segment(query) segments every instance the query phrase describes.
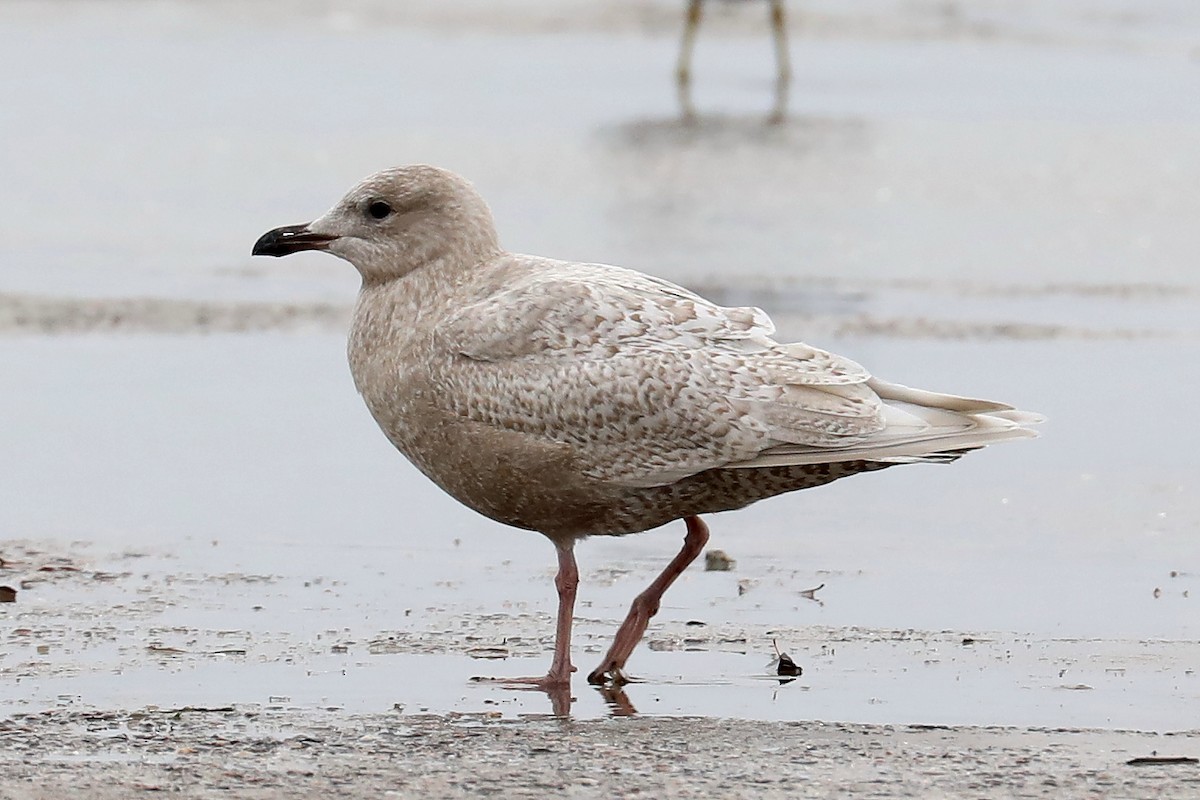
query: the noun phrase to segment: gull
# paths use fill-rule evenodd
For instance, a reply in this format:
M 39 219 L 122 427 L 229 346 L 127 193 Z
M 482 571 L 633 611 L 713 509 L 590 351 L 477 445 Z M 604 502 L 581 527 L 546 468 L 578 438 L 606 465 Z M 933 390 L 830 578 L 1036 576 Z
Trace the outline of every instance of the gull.
M 255 242 L 253 255 L 281 256 L 312 249 L 350 261 L 362 278 L 349 334 L 348 353 L 354 384 L 386 438 L 426 476 L 460 502 L 493 520 L 544 534 L 556 547 L 558 608 L 554 657 L 546 676 L 524 680 L 550 692 L 570 687 L 572 615 L 579 578 L 573 545 L 587 536 L 636 534 L 682 518 L 687 528 L 682 549 L 634 602 L 601 663 L 587 677 L 592 684 L 624 683 L 626 663 L 659 608 L 663 594 L 704 548 L 710 531 L 699 515 L 740 508 L 762 499 L 902 463 L 953 461 L 971 449 L 1035 435 L 1027 426 L 1041 419 L 1006 404 L 909 388 L 874 377 L 854 361 L 799 342 L 777 342 L 770 317 L 756 307 L 721 307 L 680 286 L 630 269 L 509 253 L 501 248 L 489 207 L 466 179 L 435 166 L 415 165 L 386 169 L 363 180 L 327 213 L 310 223 L 272 229 Z

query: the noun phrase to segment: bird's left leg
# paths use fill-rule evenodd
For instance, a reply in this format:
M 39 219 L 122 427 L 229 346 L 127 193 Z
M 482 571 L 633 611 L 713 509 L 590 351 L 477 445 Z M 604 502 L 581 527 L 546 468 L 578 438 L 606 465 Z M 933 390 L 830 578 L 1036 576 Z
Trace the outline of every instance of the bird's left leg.
M 588 677 L 589 684 L 602 684 L 611 678 L 614 682 L 623 680 L 622 670 L 631 653 L 642 638 L 650 620 L 659 610 L 663 594 L 702 551 L 709 538 L 708 526 L 697 516 L 685 517 L 687 532 L 681 550 L 649 587 L 634 600 L 627 616 L 617 632 L 613 643 L 603 661 Z

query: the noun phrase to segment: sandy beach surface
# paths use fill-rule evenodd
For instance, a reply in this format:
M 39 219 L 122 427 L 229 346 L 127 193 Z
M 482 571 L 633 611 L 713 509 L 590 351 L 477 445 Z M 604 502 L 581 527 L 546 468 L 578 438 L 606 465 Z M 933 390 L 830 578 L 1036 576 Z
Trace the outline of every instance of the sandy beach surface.
M 714 4 L 700 35 L 690 97 L 673 84 L 682 6 L 670 2 L 354 3 L 0 2 L 0 221 L 0 798 L 379 796 L 414 797 L 1197 797 L 1200 786 L 1200 431 L 1192 409 L 1200 384 L 1200 10 L 1189 0 L 793 3 L 790 22 L 793 74 L 782 123 L 761 4 Z M 539 536 L 498 526 L 455 504 L 389 448 L 355 395 L 344 359 L 344 330 L 357 286 L 351 268 L 330 258 L 250 259 L 250 246 L 265 229 L 316 217 L 360 176 L 394 163 L 431 161 L 469 175 L 493 205 L 504 244 L 512 250 L 627 265 L 671 278 L 724 303 L 767 308 L 782 334 L 848 355 L 889 381 L 1005 400 L 1048 415 L 1042 439 L 989 449 L 952 465 L 894 469 L 711 517 L 712 543 L 736 562 L 728 572 L 691 568 L 673 589 L 629 665 L 637 681 L 614 693 L 577 682 L 566 699 L 471 680 L 543 672 L 553 643 L 553 549 Z M 583 542 L 575 664 L 594 667 L 631 599 L 675 552 L 682 524 L 639 536 Z M 793 681 L 774 674 L 777 648 L 804 669 Z

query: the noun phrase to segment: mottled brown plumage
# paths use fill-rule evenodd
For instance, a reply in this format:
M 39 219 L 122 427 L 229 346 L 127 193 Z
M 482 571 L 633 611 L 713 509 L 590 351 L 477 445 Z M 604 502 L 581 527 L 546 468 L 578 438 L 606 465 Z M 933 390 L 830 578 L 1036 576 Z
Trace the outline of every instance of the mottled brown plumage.
M 761 499 L 899 463 L 952 460 L 967 449 L 1033 434 L 1022 425 L 1035 419 L 1003 404 L 915 390 L 878 380 L 855 362 L 804 344 L 776 342 L 768 315 L 756 308 L 722 308 L 676 285 L 631 270 L 506 253 L 500 248 L 487 205 L 462 178 L 431 166 L 392 169 L 368 178 L 318 221 L 268 232 L 255 246 L 255 253 L 282 255 L 302 249 L 324 249 L 353 263 L 363 280 L 352 324 L 348 352 L 355 384 L 386 437 L 427 476 L 461 502 L 498 522 L 542 532 L 559 548 L 560 613 L 555 662 L 542 685 L 566 685 L 570 675 L 569 632 L 577 572 L 571 548 L 581 536 L 633 534 L 684 517 L 689 532 L 683 553 L 636 603 L 603 665 L 589 679 L 616 678 L 667 588 L 708 536 L 697 514 L 738 508 Z

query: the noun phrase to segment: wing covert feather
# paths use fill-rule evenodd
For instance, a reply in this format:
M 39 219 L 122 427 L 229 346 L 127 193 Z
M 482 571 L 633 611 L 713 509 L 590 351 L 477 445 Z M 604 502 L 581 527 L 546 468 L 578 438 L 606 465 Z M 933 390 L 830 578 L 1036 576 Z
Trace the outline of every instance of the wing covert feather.
M 457 413 L 504 428 L 571 444 L 589 465 L 587 472 L 597 479 L 638 486 L 662 485 L 701 471 L 753 458 L 762 450 L 782 443 L 835 447 L 879 429 L 879 398 L 864 385 L 870 376 L 856 363 L 803 344 L 778 344 L 770 337 L 775 327 L 758 308 L 723 308 L 673 285 L 623 270 L 602 270 L 598 275 L 582 264 L 577 276 L 533 277 L 459 310 L 438 329 L 444 344 L 459 356 L 443 378 L 453 387 L 446 397 L 475 399 L 470 407 L 455 408 Z

